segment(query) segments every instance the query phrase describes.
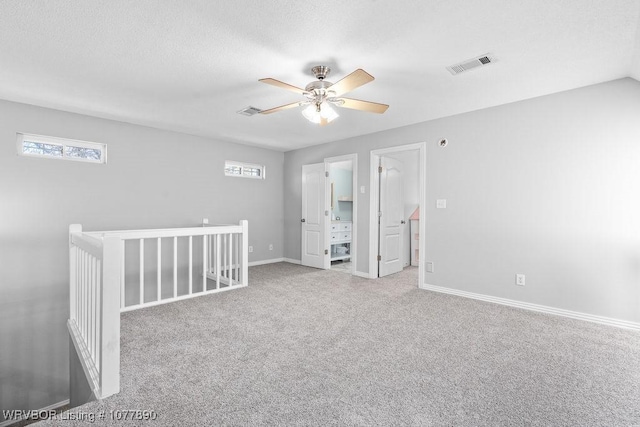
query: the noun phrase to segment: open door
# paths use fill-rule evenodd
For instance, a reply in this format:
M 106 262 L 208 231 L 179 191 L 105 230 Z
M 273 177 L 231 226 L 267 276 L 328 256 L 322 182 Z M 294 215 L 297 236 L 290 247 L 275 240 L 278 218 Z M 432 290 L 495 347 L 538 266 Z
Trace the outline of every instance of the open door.
M 306 266 L 323 269 L 329 269 L 330 261 L 326 240 L 327 218 L 328 214 L 327 201 L 328 172 L 325 162 L 320 164 L 302 165 L 302 193 L 301 246 L 302 250 L 301 259 L 301 264 Z
M 380 184 L 379 248 L 379 277 L 399 272 L 403 269 L 402 252 L 405 221 L 404 216 L 404 206 L 402 168 L 402 161 L 382 156 L 379 170 Z

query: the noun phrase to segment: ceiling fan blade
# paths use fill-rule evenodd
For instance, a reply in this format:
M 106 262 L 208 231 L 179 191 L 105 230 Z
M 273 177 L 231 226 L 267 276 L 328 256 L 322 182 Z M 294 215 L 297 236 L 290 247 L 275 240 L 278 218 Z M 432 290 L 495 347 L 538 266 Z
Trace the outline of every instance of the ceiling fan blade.
M 299 102 L 295 102 L 295 103 L 288 104 L 280 106 L 266 110 L 261 111 L 260 114 L 269 114 L 280 111 L 300 106 L 303 103 Z
M 339 96 L 343 94 L 351 91 L 357 88 L 374 80 L 374 77 L 369 74 L 365 71 L 361 69 L 357 69 L 357 70 L 348 75 L 336 83 L 330 86 L 329 90 L 335 92 L 335 96 Z
M 266 79 L 261 79 L 258 81 L 265 83 L 278 87 L 295 92 L 299 94 L 306 94 L 305 90 L 272 78 L 264 78 Z
M 335 105 L 340 107 L 359 110 L 369 112 L 381 114 L 385 112 L 388 109 L 389 105 L 378 103 L 347 98 L 337 98 Z

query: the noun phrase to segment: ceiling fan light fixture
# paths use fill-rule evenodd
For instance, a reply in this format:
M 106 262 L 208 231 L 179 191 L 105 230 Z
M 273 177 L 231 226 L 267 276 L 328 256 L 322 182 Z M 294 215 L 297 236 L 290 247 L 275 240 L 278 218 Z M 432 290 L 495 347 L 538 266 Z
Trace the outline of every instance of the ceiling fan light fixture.
M 325 119 L 326 119 L 328 123 L 339 117 L 338 113 L 326 103 L 325 102 L 322 106 L 320 113 L 320 116 Z
M 311 122 L 318 124 L 320 123 L 320 115 L 317 111 L 317 107 L 313 104 L 311 104 L 302 110 L 302 114 L 305 118 Z
M 311 122 L 316 124 L 320 124 L 322 119 L 325 119 L 328 124 L 335 119 L 340 116 L 335 112 L 335 110 L 328 105 L 324 103 L 322 104 L 310 104 L 302 111 L 302 115 Z

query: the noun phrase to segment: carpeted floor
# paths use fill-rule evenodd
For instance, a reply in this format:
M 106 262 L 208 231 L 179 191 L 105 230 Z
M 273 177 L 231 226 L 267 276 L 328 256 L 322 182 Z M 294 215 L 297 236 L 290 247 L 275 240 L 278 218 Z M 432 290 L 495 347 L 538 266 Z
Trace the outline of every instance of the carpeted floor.
M 640 333 L 501 306 L 417 289 L 417 269 L 410 268 L 394 276 L 374 281 L 349 276 L 339 272 L 318 270 L 282 263 L 250 268 L 250 287 L 122 314 L 121 394 L 71 410 L 77 413 L 106 413 L 104 422 L 121 425 L 123 421 L 110 421 L 111 410 L 150 410 L 158 414 L 152 425 L 365 425 L 476 426 L 489 425 L 622 426 L 640 425 Z M 67 426 L 73 422 L 57 421 Z

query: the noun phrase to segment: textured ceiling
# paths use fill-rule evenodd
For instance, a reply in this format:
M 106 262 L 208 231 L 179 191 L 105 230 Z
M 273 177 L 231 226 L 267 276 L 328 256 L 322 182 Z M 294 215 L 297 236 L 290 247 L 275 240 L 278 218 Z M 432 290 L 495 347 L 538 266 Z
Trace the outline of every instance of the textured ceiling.
M 230 141 L 268 147 L 284 151 L 360 135 L 629 76 L 640 79 L 640 2 L 636 0 L 488 0 L 477 2 L 458 0 L 364 0 L 308 2 L 284 0 L 237 0 L 232 2 L 137 0 L 86 1 L 80 0 L 1 0 L 0 5 L 0 98 Z M 264 109 L 301 100 L 300 95 L 258 82 L 260 78 L 271 77 L 302 87 L 314 79 L 308 69 L 317 64 L 329 65 L 333 71 L 327 80 L 334 82 L 359 67 L 371 73 L 377 80 L 346 95 L 391 105 L 383 116 L 339 108 L 340 117 L 328 126 L 320 127 L 303 119 L 299 107 L 270 115 L 242 116 L 235 112 L 249 105 Z M 499 62 L 453 77 L 444 67 L 490 52 L 497 56 Z

